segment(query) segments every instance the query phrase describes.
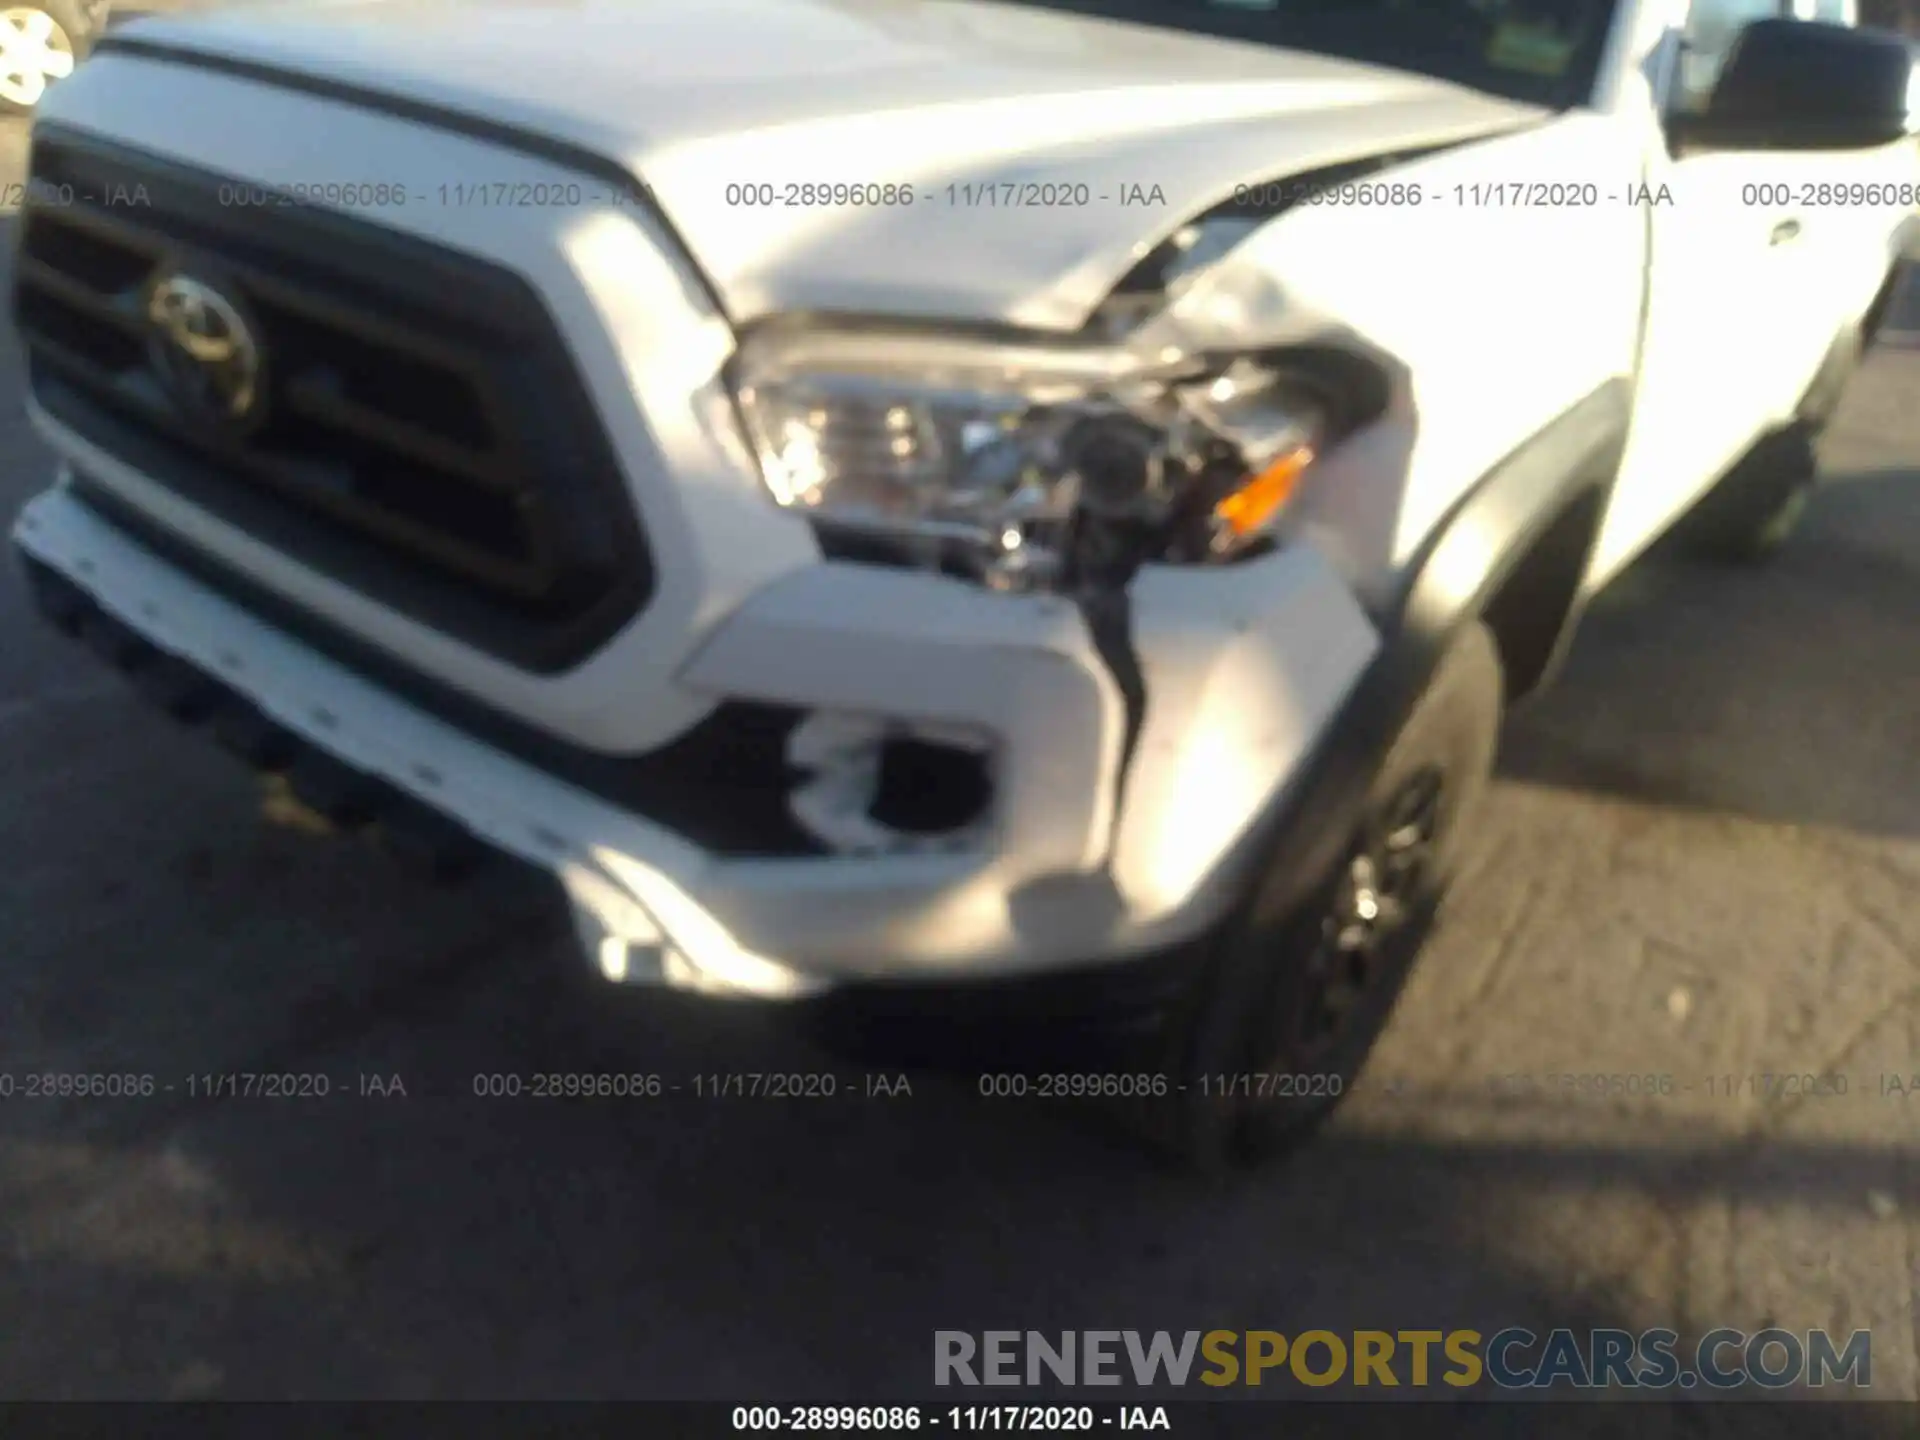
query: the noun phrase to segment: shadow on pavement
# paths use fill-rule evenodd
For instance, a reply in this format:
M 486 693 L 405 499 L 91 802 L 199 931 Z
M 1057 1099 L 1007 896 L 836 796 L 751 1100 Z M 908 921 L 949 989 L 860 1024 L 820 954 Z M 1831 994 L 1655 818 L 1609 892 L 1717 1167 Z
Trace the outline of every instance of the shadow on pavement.
M 1631 1145 L 1567 1138 L 1565 1111 L 1539 1114 L 1514 1138 L 1445 1139 L 1450 1124 L 1483 1122 L 1472 1102 L 1407 1095 L 1400 1101 L 1426 1134 L 1333 1132 L 1290 1166 L 1212 1186 L 1142 1171 L 1135 1156 L 1093 1140 L 1036 1107 L 992 1106 L 940 1089 L 856 1111 L 772 1106 L 630 1108 L 425 1098 L 347 1108 L 226 1106 L 164 1149 L 109 1153 L 75 1140 L 9 1147 L 0 1201 L 17 1266 L 9 1288 L 37 1322 L 0 1341 L 8 1390 L 52 1396 L 164 1396 L 213 1355 L 228 1397 L 929 1399 L 935 1329 L 1351 1329 L 1645 1326 L 1649 1299 L 1550 1279 L 1518 1262 L 1512 1236 L 1527 1227 L 1600 1228 L 1609 1205 L 1632 1204 L 1642 1227 L 1623 1242 L 1677 1266 L 1678 1215 L 1705 1197 L 1736 1194 L 1752 1214 L 1792 1201 L 1837 1215 L 1887 1179 L 1887 1156 L 1845 1145 L 1774 1143 L 1762 1151 L 1648 1119 Z M 1688 1433 L 1763 1435 L 1747 1412 Z
M 1656 553 L 1629 570 L 1591 607 L 1559 684 L 1514 719 L 1505 741 L 1501 770 L 1511 779 L 1606 792 L 1641 801 L 1736 813 L 1759 819 L 1920 839 L 1920 569 L 1920 471 L 1892 470 L 1830 476 L 1799 532 L 1771 563 L 1752 570 L 1721 568 Z

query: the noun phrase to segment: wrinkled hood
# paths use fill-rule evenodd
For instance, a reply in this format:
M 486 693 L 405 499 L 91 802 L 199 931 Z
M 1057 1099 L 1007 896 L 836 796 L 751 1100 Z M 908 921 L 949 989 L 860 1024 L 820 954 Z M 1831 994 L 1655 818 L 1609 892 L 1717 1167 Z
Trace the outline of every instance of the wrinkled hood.
M 1196 213 L 1232 196 L 1235 186 L 1405 148 L 1485 135 L 1539 119 L 1545 112 L 1418 75 L 1294 51 L 975 0 L 310 0 L 144 20 L 120 32 L 125 39 L 233 59 L 408 99 L 570 143 L 619 164 L 652 189 L 685 244 L 737 319 L 792 308 L 934 314 L 1063 327 L 1077 326 L 1139 257 Z M 864 188 L 879 204 L 824 203 L 789 186 L 904 186 L 913 199 Z

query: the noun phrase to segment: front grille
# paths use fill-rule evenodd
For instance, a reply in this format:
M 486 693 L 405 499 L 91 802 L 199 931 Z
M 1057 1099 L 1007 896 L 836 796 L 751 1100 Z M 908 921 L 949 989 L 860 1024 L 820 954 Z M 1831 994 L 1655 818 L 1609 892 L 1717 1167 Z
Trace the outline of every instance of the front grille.
M 295 558 L 409 615 L 527 669 L 552 672 L 583 659 L 637 613 L 652 592 L 652 563 L 613 454 L 572 361 L 537 295 L 513 273 L 347 215 L 305 207 L 234 203 L 257 188 L 45 126 L 36 135 L 16 263 L 14 318 L 27 348 L 31 393 L 46 413 L 146 476 Z M 152 359 L 146 297 L 155 280 L 177 271 L 208 281 L 244 312 L 262 353 L 261 420 L 245 433 L 202 418 L 175 398 Z

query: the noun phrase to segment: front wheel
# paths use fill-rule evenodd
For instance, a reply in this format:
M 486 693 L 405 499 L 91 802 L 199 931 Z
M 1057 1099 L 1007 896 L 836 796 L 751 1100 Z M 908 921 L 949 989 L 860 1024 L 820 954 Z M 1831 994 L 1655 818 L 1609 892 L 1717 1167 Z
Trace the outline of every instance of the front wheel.
M 69 77 L 91 47 L 91 30 L 76 0 L 33 0 L 0 8 L 0 111 L 18 114 L 33 112 L 51 86 Z
M 1152 1129 L 1180 1162 L 1202 1169 L 1275 1155 L 1307 1138 L 1351 1092 L 1431 929 L 1458 857 L 1464 823 L 1488 785 L 1502 716 L 1503 678 L 1496 645 L 1486 626 L 1473 622 L 1452 641 L 1369 786 L 1340 859 L 1299 904 L 1277 899 L 1296 892 L 1290 856 L 1277 853 L 1212 948 L 1185 1003 L 1169 1012 L 1157 1042 L 1177 1093 Z

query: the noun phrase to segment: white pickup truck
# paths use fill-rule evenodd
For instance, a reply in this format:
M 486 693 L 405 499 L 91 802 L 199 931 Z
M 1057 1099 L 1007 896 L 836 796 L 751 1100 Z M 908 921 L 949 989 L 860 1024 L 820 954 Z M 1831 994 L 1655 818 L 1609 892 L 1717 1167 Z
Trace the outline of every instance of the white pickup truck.
M 1434 918 L 1507 709 L 1547 680 L 1589 595 L 1677 522 L 1719 555 L 1759 555 L 1777 541 L 1814 475 L 1811 442 L 1886 309 L 1920 186 L 1907 42 L 1745 0 L 600 0 L 389 0 L 228 10 L 116 31 L 40 110 L 13 282 L 34 420 L 59 457 L 54 483 L 20 514 L 14 537 L 43 612 L 328 816 L 451 869 L 483 848 L 530 860 L 564 885 L 591 968 L 609 984 L 1016 1017 L 1114 1042 L 1080 1089 L 1140 1099 L 1165 1140 L 1196 1161 L 1270 1153 L 1306 1132 L 1350 1087 Z

